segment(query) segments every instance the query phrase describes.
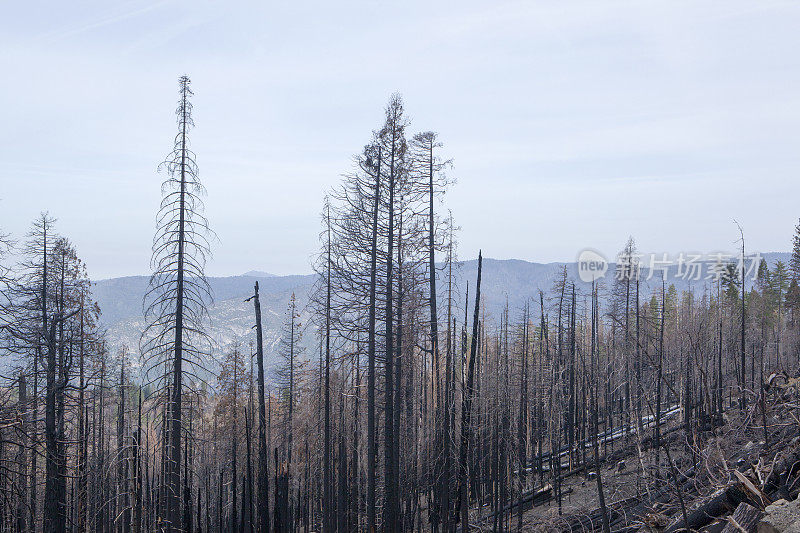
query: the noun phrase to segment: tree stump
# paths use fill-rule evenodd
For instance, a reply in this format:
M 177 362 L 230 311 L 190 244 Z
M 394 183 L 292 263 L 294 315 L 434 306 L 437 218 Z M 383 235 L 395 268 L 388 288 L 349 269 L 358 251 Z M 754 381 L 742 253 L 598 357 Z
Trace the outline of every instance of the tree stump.
M 742 502 L 737 507 L 733 515 L 728 518 L 728 522 L 723 529 L 721 533 L 756 533 L 758 524 L 764 513 L 746 502 Z

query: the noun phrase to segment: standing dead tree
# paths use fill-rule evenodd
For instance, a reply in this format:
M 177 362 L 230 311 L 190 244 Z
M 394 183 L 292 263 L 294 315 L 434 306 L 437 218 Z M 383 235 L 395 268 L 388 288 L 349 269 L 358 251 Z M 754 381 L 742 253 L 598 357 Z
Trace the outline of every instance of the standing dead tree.
M 179 131 L 175 138 L 173 149 L 161 167 L 169 174 L 162 186 L 162 200 L 157 218 L 157 230 L 153 241 L 151 266 L 153 271 L 145 298 L 145 315 L 147 323 L 141 338 L 140 348 L 149 383 L 164 394 L 164 420 L 167 427 L 163 433 L 165 453 L 163 489 L 165 493 L 164 528 L 168 532 L 182 531 L 181 486 L 182 399 L 185 393 L 185 383 L 201 381 L 197 372 L 203 368 L 203 361 L 210 352 L 211 339 L 203 330 L 212 293 L 204 275 L 205 260 L 210 253 L 208 224 L 203 214 L 202 196 L 205 191 L 199 180 L 195 156 L 189 147 L 188 131 L 193 126 L 190 81 L 186 75 L 179 79 L 180 99 L 176 112 Z
M 258 501 L 263 503 L 263 507 L 259 507 L 258 520 L 258 531 L 265 532 L 269 530 L 269 487 L 266 426 L 265 383 L 262 319 L 258 281 L 254 287 L 254 295 L 247 300 L 253 300 L 254 305 L 256 338 L 256 355 L 258 370 L 257 384 L 258 390 L 258 417 L 259 421 L 258 432 L 259 447 L 258 456 L 258 472 L 257 476 L 258 496 Z
M 287 480 L 287 485 L 291 485 L 294 430 L 295 421 L 294 416 L 295 407 L 298 403 L 298 396 L 303 385 L 304 373 L 308 362 L 300 358 L 305 348 L 301 345 L 302 337 L 302 325 L 299 320 L 300 316 L 297 306 L 295 294 L 292 293 L 289 303 L 278 349 L 280 364 L 276 370 L 276 380 L 283 400 L 284 422 L 284 457 Z M 292 525 L 295 508 L 291 501 L 293 496 L 287 492 L 282 499 L 282 516 Z
M 466 533 L 469 529 L 469 498 L 468 475 L 468 451 L 470 440 L 473 395 L 475 386 L 475 372 L 478 341 L 480 301 L 480 293 L 482 256 L 479 251 L 476 291 L 470 354 L 463 401 L 460 445 L 459 480 L 459 488 L 461 523 L 461 530 Z

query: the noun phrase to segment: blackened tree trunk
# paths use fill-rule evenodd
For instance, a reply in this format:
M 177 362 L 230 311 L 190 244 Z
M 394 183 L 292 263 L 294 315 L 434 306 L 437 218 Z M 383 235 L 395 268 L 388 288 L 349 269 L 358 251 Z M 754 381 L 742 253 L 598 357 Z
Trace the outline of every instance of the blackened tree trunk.
M 246 493 L 247 503 L 247 516 L 246 523 L 248 533 L 254 533 L 253 486 L 251 440 L 251 426 L 250 422 L 251 418 L 251 412 L 247 410 L 245 411 L 246 449 L 247 473 L 247 489 Z M 252 409 L 252 401 L 251 405 L 250 409 Z
M 402 253 L 403 247 L 402 235 L 403 231 L 403 219 L 401 211 L 398 221 L 397 254 L 397 305 L 396 309 L 397 321 L 395 358 L 394 375 L 395 380 L 394 393 L 394 408 L 393 431 L 394 437 L 392 455 L 394 462 L 394 486 L 392 491 L 397 502 L 395 509 L 395 525 L 397 529 L 402 529 L 401 505 L 402 495 L 400 489 L 400 455 L 399 451 L 400 431 L 400 424 L 402 408 L 403 343 L 403 261 Z
M 25 530 L 26 513 L 25 508 L 27 500 L 27 465 L 27 433 L 29 426 L 29 420 L 26 411 L 28 409 L 27 386 L 27 381 L 24 373 L 20 372 L 18 380 L 18 415 L 22 422 L 22 431 L 19 437 L 17 455 L 16 459 L 19 470 L 17 481 L 19 493 L 15 511 L 16 515 L 15 520 L 17 530 L 21 532 Z
M 361 492 L 361 482 L 359 467 L 359 434 L 360 428 L 359 424 L 360 410 L 360 390 L 361 388 L 360 349 L 353 363 L 355 376 L 355 383 L 353 409 L 353 433 L 352 454 L 350 464 L 350 477 L 351 485 L 350 498 L 348 510 L 347 530 L 358 529 Z
M 183 517 L 182 522 L 185 533 L 192 533 L 192 501 L 191 494 L 192 472 L 192 449 L 190 445 L 190 438 L 193 428 L 193 416 L 190 403 L 189 422 L 188 432 L 184 432 L 184 451 L 183 458 L 184 462 L 183 469 Z
M 58 315 L 48 324 L 46 314 L 47 288 L 47 266 L 48 258 L 45 253 L 43 260 L 43 274 L 42 291 L 43 333 L 45 337 L 46 357 L 45 361 L 46 373 L 45 404 L 45 495 L 43 521 L 43 529 L 45 533 L 60 533 L 65 531 L 66 517 L 60 503 L 59 486 L 58 480 L 59 472 L 57 426 L 57 351 L 56 331 Z
M 340 414 L 339 419 L 340 423 L 339 428 L 337 461 L 338 471 L 336 517 L 336 531 L 342 532 L 347 531 L 347 506 L 348 484 L 348 461 L 345 446 L 344 431 L 340 428 L 344 428 L 344 415 L 345 409 L 344 394 L 340 394 Z
M 193 152 L 188 147 L 188 130 L 193 126 L 190 81 L 186 75 L 179 78 L 180 98 L 176 113 L 179 130 L 171 152 L 163 165 L 169 175 L 162 185 L 163 196 L 158 215 L 151 262 L 154 269 L 145 298 L 145 315 L 147 322 L 141 341 L 140 349 L 147 363 L 147 372 L 156 374 L 155 379 L 162 391 L 169 391 L 165 398 L 165 430 L 163 437 L 164 463 L 160 489 L 163 508 L 164 527 L 168 533 L 185 532 L 183 527 L 181 477 L 184 428 L 182 423 L 183 417 L 184 373 L 195 374 L 202 365 L 202 358 L 208 349 L 200 344 L 211 344 L 210 339 L 204 332 L 204 323 L 207 316 L 206 304 L 211 298 L 210 287 L 204 275 L 205 259 L 210 252 L 206 236 L 209 231 L 206 220 L 203 216 L 201 195 L 204 190 L 198 178 L 198 171 Z
M 232 504 L 231 511 L 231 531 L 238 531 L 238 521 L 237 492 L 238 472 L 237 468 L 238 444 L 238 431 L 237 427 L 238 417 L 238 385 L 239 381 L 238 370 L 238 362 L 235 357 L 233 368 L 234 372 L 233 379 L 233 403 L 232 426 L 231 459 L 232 478 L 231 479 Z
M 121 355 L 121 363 L 119 393 L 119 400 L 117 416 L 117 488 L 118 514 L 117 519 L 120 526 L 119 529 L 122 533 L 128 533 L 130 526 L 130 516 L 128 483 L 127 460 L 127 449 L 124 442 L 126 426 L 125 417 L 125 367 L 126 349 L 124 346 Z
M 469 499 L 468 476 L 468 450 L 470 438 L 469 433 L 471 429 L 471 411 L 475 378 L 475 369 L 477 354 L 478 328 L 480 303 L 480 292 L 482 261 L 482 256 L 479 251 L 476 291 L 470 354 L 467 377 L 466 387 L 463 400 L 460 451 L 460 481 L 459 485 L 460 499 L 461 528 L 463 533 L 467 533 L 469 529 Z
M 610 528 L 608 512 L 606 504 L 602 480 L 602 470 L 600 461 L 598 435 L 599 431 L 598 415 L 599 407 L 599 377 L 597 335 L 599 316 L 596 287 L 593 280 L 592 285 L 591 341 L 592 375 L 592 386 L 593 390 L 592 399 L 593 441 L 594 459 L 596 474 L 596 480 L 603 530 L 604 533 L 610 533 Z
M 45 472 L 46 478 L 43 523 L 43 529 L 45 533 L 62 533 L 66 531 L 66 508 L 65 493 L 61 491 L 61 483 L 60 478 L 62 474 L 58 425 L 58 389 L 60 384 L 57 378 L 58 356 L 57 327 L 62 318 L 57 314 L 51 322 L 47 336 L 45 423 Z
M 395 490 L 396 484 L 396 478 L 394 453 L 395 445 L 394 418 L 394 361 L 395 357 L 394 348 L 394 314 L 393 305 L 394 293 L 393 288 L 394 282 L 393 278 L 394 214 L 395 192 L 395 165 L 396 161 L 395 144 L 395 129 L 392 123 L 388 192 L 388 216 L 385 295 L 385 340 L 386 344 L 385 363 L 385 420 L 384 433 L 385 437 L 384 448 L 385 476 L 384 530 L 388 532 L 396 530 L 397 526 L 396 522 L 399 504 Z
M 328 204 L 327 213 L 326 292 L 325 317 L 325 366 L 324 389 L 324 496 L 323 502 L 324 506 L 323 513 L 326 532 L 333 531 L 332 492 L 332 475 L 330 462 L 331 456 L 330 398 L 330 369 L 331 347 L 331 230 L 330 209 Z
M 375 182 L 370 263 L 370 282 L 368 338 L 368 374 L 367 378 L 368 410 L 367 422 L 368 426 L 368 432 L 367 474 L 368 478 L 367 489 L 367 526 L 369 533 L 376 533 L 376 456 L 375 398 L 376 336 L 376 302 L 377 280 L 377 249 L 380 193 L 381 147 L 378 145 L 377 163 L 375 174 Z
M 257 382 L 258 386 L 259 420 L 259 429 L 258 488 L 259 515 L 258 528 L 259 533 L 267 533 L 269 529 L 269 483 L 267 467 L 266 411 L 265 400 L 265 382 L 262 323 L 258 281 L 255 285 L 253 298 L 256 322 L 256 355 L 258 370 Z
M 662 388 L 664 349 L 664 340 L 666 316 L 665 281 L 666 273 L 662 278 L 661 301 L 661 311 L 659 337 L 659 343 L 657 367 L 656 388 L 655 425 L 655 459 L 656 477 L 660 479 L 660 458 L 661 416 Z
M 133 529 L 134 533 L 140 533 L 142 526 L 143 508 L 144 504 L 143 500 L 142 449 L 142 392 L 140 389 L 137 394 L 138 398 L 138 420 L 135 445 L 134 449 L 135 487 L 135 503 L 133 519 Z M 145 455 L 148 449 L 144 448 Z M 81 528 L 81 532 L 86 531 Z
M 187 143 L 186 145 L 187 111 L 186 104 L 187 94 L 184 90 L 183 97 L 184 101 L 181 137 L 181 177 L 179 211 L 176 300 L 175 318 L 174 357 L 172 376 L 172 398 L 170 408 L 170 456 L 167 467 L 168 486 L 167 491 L 167 518 L 169 522 L 169 530 L 176 533 L 181 530 L 180 498 L 181 434 L 182 400 L 183 385 L 182 381 L 183 359 L 183 331 L 185 256 L 186 206 L 186 179 L 185 174 Z
M 41 350 L 37 347 L 34 357 L 34 366 L 32 374 L 33 380 L 33 394 L 30 419 L 31 419 L 30 429 L 31 435 L 31 450 L 30 495 L 29 507 L 30 511 L 29 518 L 29 531 L 36 531 L 37 487 L 37 459 L 38 455 L 37 451 L 38 437 L 37 426 L 38 412 L 38 381 Z
M 740 398 L 740 406 L 742 410 L 746 407 L 746 363 L 745 359 L 746 355 L 746 314 L 745 269 L 744 263 L 745 261 L 745 243 L 742 229 L 739 225 L 742 246 L 741 247 L 740 273 L 741 283 L 741 292 L 740 351 L 742 375 Z
M 453 245 L 453 227 L 451 218 L 448 230 L 450 238 L 448 248 L 448 282 L 447 331 L 445 363 L 445 387 L 443 417 L 443 434 L 442 451 L 444 464 L 442 477 L 439 490 L 441 521 L 446 533 L 450 532 L 451 521 L 450 516 L 450 494 L 452 477 L 451 472 L 451 429 L 454 425 L 453 415 L 451 411 L 454 385 L 455 381 L 454 376 L 453 351 L 453 336 L 457 330 L 456 325 L 456 319 L 452 317 L 452 300 L 453 290 L 452 283 Z
M 527 446 L 527 426 L 528 392 L 528 338 L 529 312 L 527 304 L 523 316 L 523 326 L 521 369 L 520 392 L 520 402 L 518 428 L 518 452 L 517 450 L 519 477 L 518 531 L 521 531 L 523 523 L 523 495 L 525 490 Z
M 428 229 L 427 241 L 428 249 L 428 273 L 429 295 L 430 325 L 430 344 L 431 356 L 437 369 L 436 376 L 438 378 L 439 358 L 437 301 L 436 280 L 435 251 L 434 181 L 434 158 L 433 151 L 435 143 L 435 136 L 431 134 L 424 139 L 428 168 Z M 443 465 L 442 469 L 439 473 L 440 479 L 438 480 L 440 485 L 437 495 L 440 515 L 439 519 L 443 521 L 447 527 L 447 514 L 449 505 L 445 493 L 450 488 L 446 485 L 448 477 L 447 465 Z M 441 447 L 442 463 L 447 463 L 449 454 L 449 416 L 447 405 L 450 399 L 446 397 L 443 400 L 444 409 L 441 421 L 442 426 L 441 430 L 442 438 Z M 448 376 L 445 376 L 445 395 L 447 395 Z M 433 382 L 436 387 L 440 386 L 437 379 Z M 448 367 L 445 372 L 450 372 Z

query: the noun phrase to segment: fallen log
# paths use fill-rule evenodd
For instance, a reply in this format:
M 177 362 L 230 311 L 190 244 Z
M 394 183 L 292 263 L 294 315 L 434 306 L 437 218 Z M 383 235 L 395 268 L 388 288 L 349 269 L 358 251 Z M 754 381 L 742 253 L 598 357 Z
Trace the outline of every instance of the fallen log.
M 675 522 L 666 529 L 666 533 L 673 533 L 685 530 L 699 529 L 709 524 L 715 519 L 731 512 L 741 503 L 747 500 L 747 495 L 738 482 L 737 482 L 717 491 L 707 498 L 697 507 L 688 514 L 686 523 L 682 517 Z
M 799 473 L 800 469 L 800 447 L 796 447 L 794 451 L 786 455 L 773 465 L 772 470 L 764 483 L 764 491 L 774 499 L 784 499 L 791 500 L 790 485 L 789 480 Z
M 557 495 L 555 494 L 551 485 L 548 484 L 543 487 L 525 493 L 521 499 L 516 499 L 511 503 L 504 506 L 502 511 L 505 514 L 510 511 L 517 512 L 516 508 L 522 503 L 523 512 L 534 507 L 546 503 L 555 499 Z M 495 516 L 496 512 L 493 512 L 481 517 L 480 522 L 483 522 Z M 561 495 L 563 496 L 573 492 L 573 488 L 567 488 L 562 490 Z

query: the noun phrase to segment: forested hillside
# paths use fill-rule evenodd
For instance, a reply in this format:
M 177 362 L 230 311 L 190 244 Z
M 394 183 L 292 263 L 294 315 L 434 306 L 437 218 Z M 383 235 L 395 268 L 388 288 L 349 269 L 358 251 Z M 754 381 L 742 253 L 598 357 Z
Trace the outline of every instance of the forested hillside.
M 737 249 L 715 262 L 704 256 L 695 282 L 677 271 L 653 276 L 631 236 L 620 235 L 620 252 L 602 278 L 582 281 L 575 263 L 535 263 L 459 256 L 457 215 L 442 207 L 458 168 L 437 132 L 413 129 L 400 95 L 390 97 L 382 121 L 354 148 L 353 164 L 320 201 L 320 237 L 310 276 L 272 276 L 257 272 L 222 279 L 204 276 L 214 243 L 198 161 L 188 142 L 194 128 L 191 81 L 184 75 L 179 82 L 176 134 L 161 171 L 147 186 L 161 189 L 149 276 L 92 281 L 75 245 L 45 210 L 25 235 L 3 236 L 0 277 L 0 355 L 4 360 L 0 399 L 0 531 L 86 532 L 459 531 L 697 530 L 722 524 L 731 513 L 761 512 L 774 498 L 796 499 L 799 490 L 800 224 L 790 254 L 752 255 L 745 228 L 730 227 Z

